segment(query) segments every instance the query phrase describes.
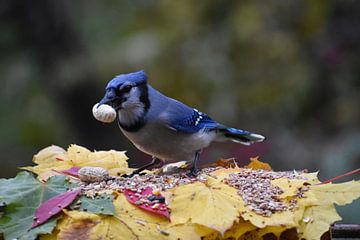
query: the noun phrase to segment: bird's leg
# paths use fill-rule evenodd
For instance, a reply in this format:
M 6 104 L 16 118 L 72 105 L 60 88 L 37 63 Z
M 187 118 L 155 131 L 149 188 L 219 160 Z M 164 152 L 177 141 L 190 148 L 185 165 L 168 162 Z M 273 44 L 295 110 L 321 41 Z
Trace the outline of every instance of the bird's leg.
M 144 170 L 152 166 L 162 163 L 163 162 L 159 159 L 153 156 L 151 162 L 135 170 L 130 174 L 126 174 L 122 176 L 125 177 L 130 177 L 130 178 L 134 176 L 135 174 L 139 174 Z
M 198 151 L 196 151 L 195 156 L 195 158 L 193 162 L 192 166 L 190 170 L 190 175 L 193 176 L 197 176 L 199 172 L 198 165 L 197 167 L 197 162 L 199 158 L 200 154 L 200 150 Z

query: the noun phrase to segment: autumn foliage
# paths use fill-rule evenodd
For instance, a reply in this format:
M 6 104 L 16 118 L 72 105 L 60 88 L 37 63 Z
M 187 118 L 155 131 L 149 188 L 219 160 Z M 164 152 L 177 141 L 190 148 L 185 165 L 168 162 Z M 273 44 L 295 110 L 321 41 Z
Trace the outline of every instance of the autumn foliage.
M 179 173 L 162 176 L 151 172 L 133 179 L 125 179 L 118 176 L 133 171 L 128 167 L 125 153 L 112 150 L 92 152 L 80 146 L 72 145 L 67 151 L 55 146 L 48 147 L 34 156 L 36 166 L 21 168 L 36 174 L 37 179 L 30 173 L 22 172 L 14 179 L 0 179 L 0 201 L 5 203 L 4 210 L 0 219 L 0 231 L 4 232 L 5 239 L 34 239 L 38 237 L 43 240 L 62 239 L 218 239 L 272 239 L 291 234 L 292 239 L 319 239 L 329 228 L 332 223 L 341 219 L 335 209 L 334 204 L 345 205 L 360 197 L 360 181 L 353 181 L 337 184 L 320 184 L 316 173 L 294 172 L 274 172 L 269 165 L 261 162 L 256 158 L 252 159 L 250 164 L 243 168 L 228 164 L 222 159 L 220 166 L 207 168 L 196 178 L 189 178 Z M 78 169 L 85 166 L 100 167 L 108 170 L 109 175 L 105 181 L 94 183 L 82 183 L 77 176 Z M 155 184 L 160 180 L 167 185 L 162 188 Z M 141 182 L 142 188 L 136 189 L 136 181 Z M 21 223 L 21 217 L 27 220 Z M 145 202 L 140 201 L 145 196 Z

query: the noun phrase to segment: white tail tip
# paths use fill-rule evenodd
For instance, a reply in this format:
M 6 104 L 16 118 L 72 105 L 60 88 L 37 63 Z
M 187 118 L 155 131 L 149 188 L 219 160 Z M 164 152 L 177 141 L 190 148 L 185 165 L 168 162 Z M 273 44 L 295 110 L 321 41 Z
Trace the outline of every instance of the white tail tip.
M 261 142 L 265 140 L 265 137 L 259 134 L 255 134 L 253 133 L 249 135 L 253 138 L 254 143 L 255 142 Z

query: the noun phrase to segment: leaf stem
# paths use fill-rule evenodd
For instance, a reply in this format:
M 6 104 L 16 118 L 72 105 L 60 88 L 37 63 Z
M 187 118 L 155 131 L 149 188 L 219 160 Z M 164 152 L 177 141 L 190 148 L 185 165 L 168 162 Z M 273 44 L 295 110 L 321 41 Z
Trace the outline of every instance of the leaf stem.
M 318 184 L 325 184 L 330 183 L 336 180 L 338 180 L 345 177 L 355 174 L 360 172 L 360 168 L 359 168 L 357 169 L 356 169 L 341 175 L 335 177 L 327 180 L 320 183 Z

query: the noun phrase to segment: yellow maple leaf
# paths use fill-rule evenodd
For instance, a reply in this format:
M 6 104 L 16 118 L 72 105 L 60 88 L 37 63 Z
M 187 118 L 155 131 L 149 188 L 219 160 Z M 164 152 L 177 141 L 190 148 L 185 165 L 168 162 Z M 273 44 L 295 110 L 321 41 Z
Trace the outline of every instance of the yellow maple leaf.
M 260 157 L 253 157 L 255 158 L 250 158 L 250 163 L 247 165 L 243 167 L 245 168 L 249 168 L 255 170 L 261 169 L 265 170 L 272 171 L 272 169 L 270 165 L 261 161 L 258 158 Z
M 145 211 L 140 209 L 133 205 L 128 202 L 123 194 L 119 194 L 119 196 L 114 200 L 114 204 L 117 216 L 122 219 L 134 230 L 137 235 L 139 239 L 154 239 L 154 236 L 162 237 L 160 231 L 165 231 L 164 226 L 168 225 L 169 221 L 165 218 Z
M 224 239 L 229 239 L 233 238 L 237 239 L 239 238 L 247 232 L 248 232 L 253 230 L 257 228 L 248 221 L 246 221 L 241 218 L 238 222 L 234 223 L 234 224 L 231 228 L 226 231 L 224 235 Z
M 108 169 L 110 175 L 115 176 L 133 171 L 127 166 L 127 157 L 124 152 L 111 150 L 107 151 L 98 151 L 92 152 L 85 148 L 77 145 L 71 145 L 67 151 L 59 147 L 55 146 L 47 147 L 34 156 L 33 161 L 38 165 L 31 167 L 24 167 L 20 169 L 31 171 L 37 174 L 39 179 L 45 181 L 48 177 L 59 174 L 57 172 L 68 169 L 74 166 L 83 167 L 87 166 L 100 167 Z
M 217 230 L 223 235 L 227 229 L 229 229 L 237 219 L 239 215 L 239 210 L 244 206 L 243 201 L 237 193 L 237 190 L 223 183 L 213 180 L 213 178 L 209 178 L 206 183 L 198 182 L 178 187 L 172 190 L 173 195 L 173 199 L 168 206 L 171 210 L 171 222 L 174 224 L 182 224 L 188 222 L 195 223 Z
M 142 240 L 155 239 L 159 240 L 178 239 L 198 239 L 211 233 L 213 230 L 200 225 L 187 223 L 178 225 L 171 224 L 167 219 L 144 211 L 134 206 L 127 201 L 123 194 L 119 194 L 113 202 L 117 213 L 113 216 L 104 216 L 85 212 L 64 210 L 64 217 L 58 224 L 54 234 L 41 236 L 41 240 L 48 240 L 57 239 L 61 240 L 70 239 L 87 239 L 91 240 L 100 239 L 135 239 Z
M 101 167 L 109 170 L 113 168 L 121 168 L 128 167 L 127 160 L 128 159 L 124 151 L 120 152 L 120 151 L 111 150 L 107 151 L 96 151 L 92 152 L 85 148 L 77 145 L 71 145 L 68 149 L 68 159 L 76 166 L 86 166 Z
M 351 181 L 349 182 L 334 184 L 330 183 L 324 184 L 319 184 L 310 186 L 311 192 L 315 194 L 316 197 L 319 201 L 321 205 L 329 205 L 334 203 L 338 205 L 345 205 L 350 203 L 354 200 L 360 197 L 360 181 Z
M 301 176 L 305 177 L 307 180 L 306 182 L 312 185 L 314 185 L 320 183 L 320 180 L 318 178 L 318 172 L 314 172 L 310 173 L 301 173 Z
M 124 221 L 119 218 L 115 216 L 106 216 L 83 212 L 77 211 L 64 211 L 66 216 L 65 217 L 58 226 L 59 232 L 57 235 L 57 239 L 61 240 L 76 239 L 86 239 L 90 240 L 105 239 L 114 239 L 125 240 L 138 239 L 132 230 Z
M 275 186 L 277 186 L 282 189 L 283 193 L 280 196 L 281 199 L 284 199 L 288 197 L 292 197 L 296 195 L 296 193 L 300 187 L 304 186 L 304 183 L 308 182 L 306 181 L 308 180 L 298 179 L 279 178 L 271 181 L 271 184 Z
M 247 221 L 244 221 L 244 220 L 240 218 L 241 219 L 237 221 L 239 222 L 235 222 L 232 227 L 225 232 L 223 236 L 218 232 L 217 231 L 213 231 L 207 235 L 200 239 L 205 240 L 211 240 L 230 239 L 238 239 L 246 233 L 248 232 L 256 229 L 256 227 Z
M 169 234 L 166 236 L 162 236 L 164 240 L 175 239 L 183 240 L 198 239 L 204 239 L 202 238 L 210 233 L 214 232 L 214 230 L 205 227 L 201 225 L 195 224 L 186 223 L 186 224 L 175 225 L 171 225 L 166 228 L 163 230 Z M 159 233 L 158 235 L 154 237 L 155 240 L 159 239 Z M 163 233 L 160 235 L 164 235 Z M 144 239 L 148 239 L 150 238 L 146 238 Z
M 185 239 L 199 239 L 203 236 L 207 235 L 212 232 L 214 232 L 214 230 L 198 224 L 186 223 L 182 224 L 178 224 L 171 222 L 167 219 L 163 217 L 147 212 L 136 207 L 128 202 L 123 194 L 120 194 L 113 203 L 115 207 L 117 216 L 125 221 L 133 230 L 139 239 Z
M 337 221 L 342 219 L 337 213 L 335 207 L 332 205 L 323 205 L 321 206 L 316 206 L 308 207 L 304 213 L 302 221 L 300 221 L 300 236 L 307 240 L 319 240 L 324 233 L 329 230 L 331 224 Z
M 55 169 L 59 171 L 69 169 L 74 165 L 69 161 L 67 161 L 67 152 L 62 148 L 53 145 L 45 148 L 38 152 L 33 158 L 33 162 L 37 164 L 36 166 L 22 167 L 19 169 L 27 170 L 33 172 L 37 174 L 40 180 L 45 181 L 48 177 L 58 174 L 51 170 Z
M 84 212 L 64 210 L 63 218 L 59 221 L 53 234 L 39 236 L 41 240 L 70 239 L 144 239 L 148 240 L 189 239 L 260 239 L 264 236 L 272 235 L 278 238 L 284 233 L 294 229 L 300 232 L 300 237 L 310 240 L 320 238 L 323 233 L 327 231 L 332 223 L 340 219 L 335 210 L 333 204 L 344 205 L 360 197 L 360 181 L 355 181 L 339 184 L 320 184 L 316 173 L 298 173 L 307 179 L 289 179 L 285 177 L 271 180 L 271 184 L 282 189 L 283 193 L 277 196 L 285 205 L 296 199 L 296 206 L 293 210 L 275 211 L 269 216 L 260 215 L 250 209 L 250 205 L 246 205 L 242 197 L 244 193 L 238 192 L 247 190 L 241 188 L 237 189 L 227 184 L 229 174 L 245 171 L 251 174 L 258 174 L 251 169 L 262 169 L 271 170 L 270 165 L 260 162 L 257 158 L 253 158 L 247 168 L 240 168 L 236 166 L 232 168 L 222 168 L 208 172 L 201 177 L 203 180 L 165 190 L 161 193 L 171 211 L 170 217 L 171 221 L 164 217 L 145 211 L 128 202 L 124 194 L 115 192 L 111 189 L 104 189 L 115 196 L 113 203 L 115 208 L 115 216 L 98 215 Z M 60 171 L 75 166 L 93 166 L 106 168 L 114 176 L 131 171 L 127 164 L 127 158 L 124 152 L 112 151 L 104 151 L 92 152 L 85 148 L 72 144 L 67 151 L 54 145 L 41 151 L 33 158 L 37 166 L 24 168 L 39 174 L 39 179 L 45 179 L 49 176 L 55 174 L 52 170 Z M 308 190 L 299 195 L 297 190 L 308 187 Z
M 233 173 L 237 173 L 241 171 L 242 168 L 236 167 L 234 168 L 222 168 L 214 171 L 210 173 L 209 172 L 209 176 L 213 177 L 213 181 L 217 181 L 219 183 L 223 181 L 225 179 L 229 177 L 229 174 Z

